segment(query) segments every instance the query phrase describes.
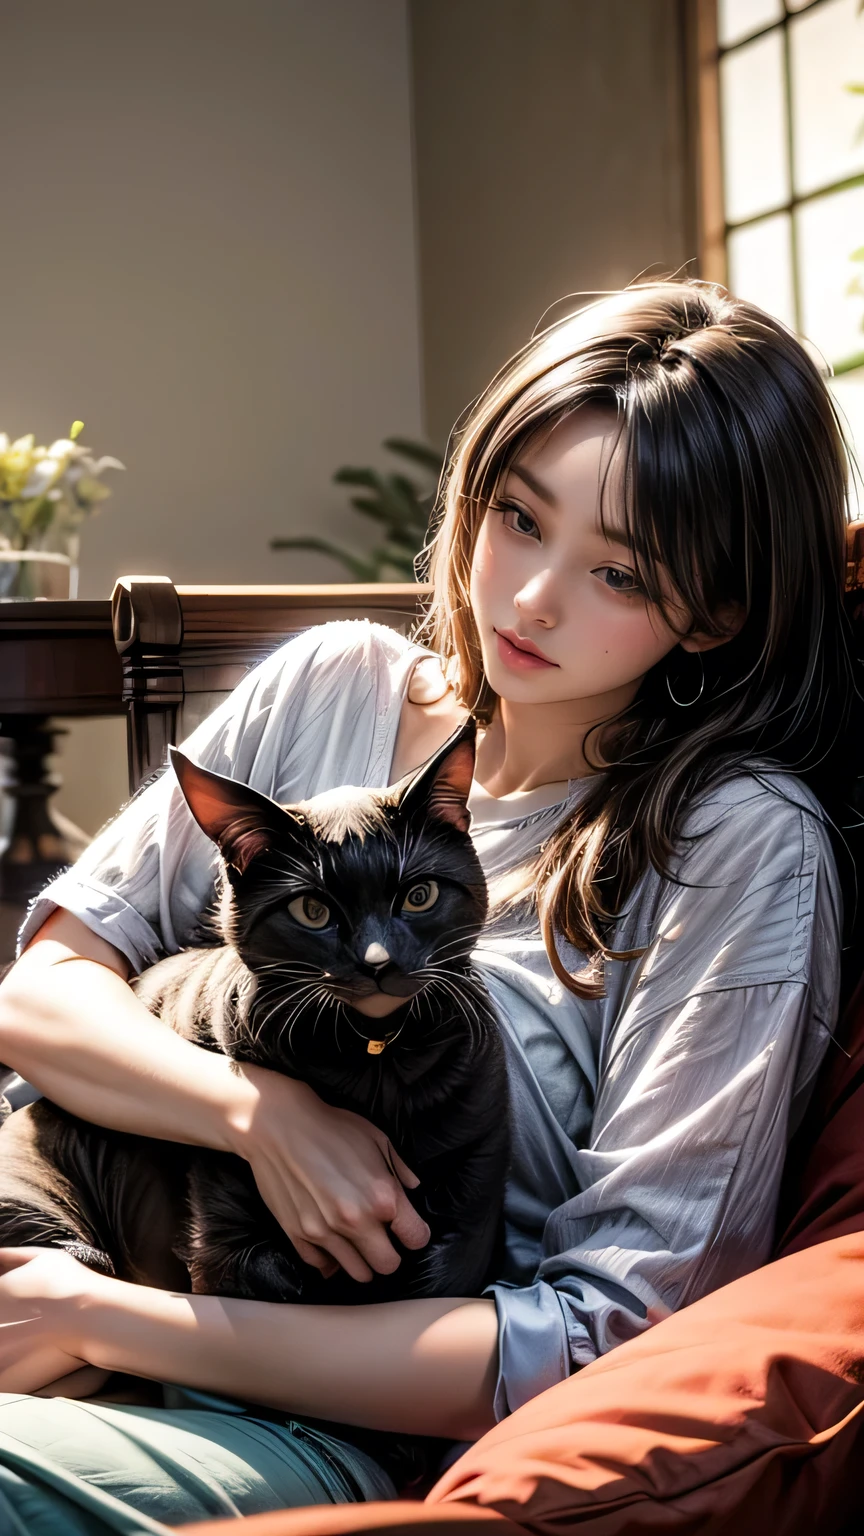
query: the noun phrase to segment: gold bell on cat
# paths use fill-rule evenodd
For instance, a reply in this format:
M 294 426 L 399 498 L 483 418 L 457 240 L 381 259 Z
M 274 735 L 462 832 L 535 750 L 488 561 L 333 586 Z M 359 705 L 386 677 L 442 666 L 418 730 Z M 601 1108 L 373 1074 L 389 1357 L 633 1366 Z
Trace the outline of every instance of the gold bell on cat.
M 386 1040 L 375 1040 L 369 1039 L 367 1043 L 367 1054 L 377 1055 L 382 1053 L 386 1044 Z

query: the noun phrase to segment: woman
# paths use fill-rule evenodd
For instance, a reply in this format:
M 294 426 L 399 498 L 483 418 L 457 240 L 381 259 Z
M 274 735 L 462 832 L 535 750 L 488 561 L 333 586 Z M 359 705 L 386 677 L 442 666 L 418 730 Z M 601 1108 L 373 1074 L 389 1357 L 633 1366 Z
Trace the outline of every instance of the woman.
M 374 1308 L 302 1308 L 172 1295 L 89 1274 L 64 1253 L 6 1253 L 1 1289 L 0 1459 L 33 1497 L 83 1509 L 98 1483 L 106 1529 L 122 1529 L 131 1509 L 165 1521 L 314 1501 L 387 1496 L 387 1478 L 344 1432 L 328 1437 L 303 1418 L 467 1440 L 594 1357 L 767 1258 L 782 1162 L 834 1024 L 839 977 L 840 899 L 830 828 L 843 822 L 853 670 L 841 605 L 847 459 L 827 388 L 806 352 L 777 321 L 709 286 L 688 282 L 635 286 L 543 331 L 493 381 L 457 433 L 430 562 L 436 592 L 422 648 L 376 626 L 333 624 L 297 637 L 255 671 L 185 745 L 200 762 L 288 802 L 346 782 L 389 783 L 426 759 L 470 709 L 483 726 L 471 803 L 476 843 L 496 901 L 477 959 L 505 1030 L 512 1094 L 513 1144 L 504 1271 L 484 1297 L 396 1303 Z M 247 1158 L 266 1201 L 308 1262 L 364 1278 L 398 1263 L 389 1233 L 418 1248 L 429 1235 L 404 1193 L 417 1181 L 371 1125 L 323 1105 L 309 1089 L 262 1070 L 233 1071 L 154 1022 L 128 988 L 126 978 L 193 939 L 215 883 L 214 855 L 167 774 L 131 804 L 33 906 L 23 932 L 24 953 L 0 989 L 0 1057 L 61 1105 L 100 1124 L 231 1151 Z M 22 1396 L 81 1368 L 59 1391 L 91 1391 L 99 1374 L 87 1366 L 179 1383 L 194 1394 L 150 1410 Z M 245 1412 L 221 1393 L 271 1410 Z

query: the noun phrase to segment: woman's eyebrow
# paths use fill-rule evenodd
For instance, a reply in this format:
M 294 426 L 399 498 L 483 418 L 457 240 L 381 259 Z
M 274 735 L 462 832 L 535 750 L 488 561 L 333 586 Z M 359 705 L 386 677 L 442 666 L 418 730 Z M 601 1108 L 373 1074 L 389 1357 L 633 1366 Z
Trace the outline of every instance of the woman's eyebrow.
M 514 463 L 510 467 L 510 472 L 518 476 L 535 495 L 550 506 L 557 506 L 557 500 L 553 492 L 524 467 Z
M 598 524 L 598 531 L 607 542 L 619 544 L 631 551 L 632 546 L 626 530 L 618 528 L 613 525 L 606 525 Z

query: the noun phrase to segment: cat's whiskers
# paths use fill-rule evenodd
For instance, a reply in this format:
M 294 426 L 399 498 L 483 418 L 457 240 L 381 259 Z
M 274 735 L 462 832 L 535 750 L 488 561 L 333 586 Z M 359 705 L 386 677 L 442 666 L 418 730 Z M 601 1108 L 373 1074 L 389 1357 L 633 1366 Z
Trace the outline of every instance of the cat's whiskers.
M 311 1032 L 313 1041 L 322 1016 L 327 1006 L 333 1002 L 332 995 L 323 987 L 319 989 L 319 995 L 321 999 Z M 289 1049 L 290 1047 L 290 1034 L 289 1036 Z M 337 1003 L 337 1007 L 342 1006 Z
M 259 975 L 266 973 L 282 973 L 289 979 L 295 975 L 313 975 L 320 978 L 323 974 L 320 966 L 305 962 L 283 960 L 256 964 L 254 974 Z
M 254 1033 L 255 1042 L 259 1041 L 266 1025 L 278 1010 L 290 1002 L 294 1002 L 298 1007 L 302 1007 L 308 999 L 308 995 L 317 990 L 314 983 L 308 982 L 297 988 L 284 987 L 279 989 L 272 1007 L 269 1008 Z M 285 1027 L 283 1023 L 279 1036 L 280 1041 Z M 271 1001 L 268 995 L 267 1002 Z
M 280 1031 L 277 1043 L 278 1048 L 281 1048 L 282 1037 L 285 1031 L 286 1023 L 288 1028 L 287 1047 L 289 1054 L 293 1054 L 293 1031 L 299 1021 L 307 1006 L 313 1005 L 320 989 L 315 989 L 309 997 L 304 1000 L 302 1006 L 295 1008 L 289 1016 L 288 1021 L 284 1022 Z
M 297 1005 L 291 1011 L 282 1025 L 277 1042 L 277 1048 L 280 1044 L 286 1028 L 288 1029 L 288 1051 L 293 1050 L 293 1031 L 304 1011 L 318 1002 L 318 1008 L 313 1025 L 312 1032 L 313 1037 L 324 1010 L 336 1000 L 328 988 L 319 984 L 307 986 Z
M 439 990 L 455 1005 L 467 1024 L 470 1038 L 473 1044 L 479 1046 L 482 1042 L 482 1021 L 474 1000 L 468 991 L 458 984 L 460 977 L 455 979 L 446 973 L 438 972 L 429 983 L 429 992 Z
M 320 858 L 312 856 L 301 858 L 294 852 L 285 848 L 271 848 L 258 864 L 259 871 L 271 872 L 283 882 L 287 876 L 309 880 L 310 874 L 319 879 L 323 873 Z M 272 885 L 277 882 L 271 879 L 267 884 Z
M 281 1024 L 275 1044 L 275 1051 L 281 1050 L 282 1041 L 286 1028 L 288 1032 L 288 1051 L 292 1051 L 292 1031 L 304 1012 L 314 1001 L 319 989 L 310 984 L 295 1001 L 295 1005 L 286 1015 Z
M 334 1020 L 334 1037 L 337 1050 L 342 1049 L 339 1043 L 339 1025 L 343 1022 L 348 1022 L 345 1018 L 345 1003 L 341 1000 L 336 998 L 336 1012 Z
M 430 953 L 428 959 L 430 961 L 447 956 L 448 951 L 455 949 L 464 951 L 464 935 L 470 933 L 476 933 L 476 924 L 465 925 L 450 937 L 434 947 Z
M 313 1002 L 318 1001 L 318 1007 L 312 1024 L 311 1035 L 311 1039 L 314 1041 L 315 1036 L 319 1022 L 327 1001 L 323 988 L 319 988 L 312 1000 Z M 290 1047 L 290 1034 L 289 1036 L 289 1049 Z
M 425 966 L 417 969 L 412 975 L 433 979 L 446 979 L 459 990 L 460 995 L 465 996 L 466 1002 L 470 999 L 472 978 L 471 973 L 464 970 L 457 970 L 442 962 L 428 963 Z
M 311 1033 L 313 1039 L 323 1011 L 331 1000 L 325 988 L 319 986 L 313 993 L 312 997 L 306 1000 L 306 1006 L 314 1005 L 316 999 L 320 1000 Z M 295 1015 L 292 1019 L 288 1032 L 288 1049 L 289 1053 L 293 1051 L 293 1031 L 299 1021 L 300 1014 L 295 1009 Z

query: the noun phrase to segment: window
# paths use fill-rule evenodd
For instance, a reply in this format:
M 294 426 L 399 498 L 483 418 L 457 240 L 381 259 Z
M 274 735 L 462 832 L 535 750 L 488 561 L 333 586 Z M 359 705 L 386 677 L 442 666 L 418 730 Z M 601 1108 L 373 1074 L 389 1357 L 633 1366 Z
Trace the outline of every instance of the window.
M 732 291 L 761 305 L 813 342 L 834 370 L 833 388 L 864 464 L 864 18 L 862 0 L 718 0 L 713 16 L 714 102 L 720 119 L 713 184 L 719 204 L 714 223 L 725 247 L 726 279 Z M 702 128 L 704 156 L 706 117 L 705 33 L 707 6 L 700 6 L 702 31 Z M 721 277 L 722 255 L 718 250 L 705 275 Z

